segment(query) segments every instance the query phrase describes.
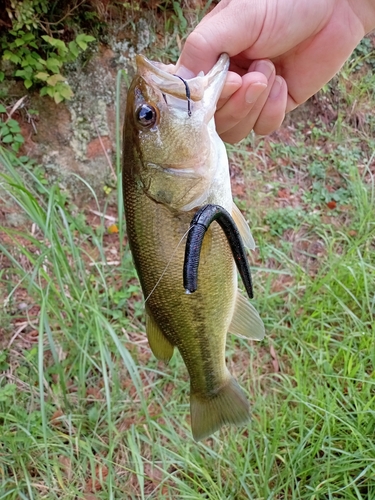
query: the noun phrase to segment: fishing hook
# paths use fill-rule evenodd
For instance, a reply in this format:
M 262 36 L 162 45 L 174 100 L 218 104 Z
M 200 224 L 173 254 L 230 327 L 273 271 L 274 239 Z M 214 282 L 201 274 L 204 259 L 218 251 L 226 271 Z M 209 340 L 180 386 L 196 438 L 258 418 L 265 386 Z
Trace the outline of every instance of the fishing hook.
M 191 105 L 190 90 L 188 85 L 186 81 L 180 76 L 175 74 L 176 75 L 172 75 L 175 76 L 181 80 L 184 84 L 186 92 L 186 96 L 188 103 L 188 116 L 190 117 L 192 113 L 191 110 Z
M 252 280 L 250 268 L 246 257 L 246 253 L 239 230 L 230 214 L 222 207 L 218 205 L 208 204 L 197 211 L 191 222 L 186 244 L 183 273 L 183 285 L 187 294 L 195 292 L 197 288 L 198 270 L 201 249 L 205 233 L 212 222 L 216 220 L 223 230 L 229 243 L 234 259 L 248 295 L 252 300 L 253 294 Z

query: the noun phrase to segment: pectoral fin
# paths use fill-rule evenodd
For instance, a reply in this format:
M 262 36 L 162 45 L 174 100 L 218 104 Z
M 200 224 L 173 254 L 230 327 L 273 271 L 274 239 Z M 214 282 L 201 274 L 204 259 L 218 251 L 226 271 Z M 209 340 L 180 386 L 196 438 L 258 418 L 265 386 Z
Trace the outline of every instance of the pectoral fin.
M 244 217 L 236 205 L 233 202 L 232 214 L 231 214 L 234 220 L 242 238 L 245 247 L 251 250 L 255 250 L 255 243 L 250 230 L 249 226 Z
M 156 358 L 165 362 L 168 363 L 171 358 L 173 354 L 174 349 L 173 345 L 169 342 L 160 329 L 150 314 L 146 310 L 146 331 L 148 339 L 149 344 L 152 351 Z
M 237 292 L 237 297 L 234 311 L 231 323 L 228 330 L 231 333 L 237 336 L 254 340 L 262 340 L 265 334 L 265 330 L 263 322 L 254 306 L 241 294 L 240 289 Z

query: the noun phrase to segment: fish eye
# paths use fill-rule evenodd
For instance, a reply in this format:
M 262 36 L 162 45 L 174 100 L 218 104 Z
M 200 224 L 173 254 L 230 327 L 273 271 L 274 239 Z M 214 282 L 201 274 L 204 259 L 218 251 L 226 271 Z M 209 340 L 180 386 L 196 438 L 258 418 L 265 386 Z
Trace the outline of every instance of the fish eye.
M 145 128 L 149 128 L 153 126 L 156 122 L 157 118 L 157 113 L 156 109 L 152 105 L 145 103 L 146 104 L 143 104 L 137 109 L 136 114 L 136 118 L 138 122 L 138 124 Z

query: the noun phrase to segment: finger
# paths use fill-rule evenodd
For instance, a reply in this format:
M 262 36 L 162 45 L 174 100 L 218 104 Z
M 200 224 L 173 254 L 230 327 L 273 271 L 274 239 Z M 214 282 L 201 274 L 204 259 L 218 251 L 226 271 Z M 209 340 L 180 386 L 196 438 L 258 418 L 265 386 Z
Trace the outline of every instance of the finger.
M 275 72 L 270 77 L 268 81 L 268 86 L 266 90 L 261 95 L 250 110 L 246 117 L 239 121 L 232 127 L 224 131 L 226 132 L 220 133 L 221 138 L 226 142 L 233 143 L 238 142 L 248 135 L 255 125 L 257 121 L 268 98 L 271 89 L 275 80 Z
M 260 96 L 267 88 L 267 79 L 262 73 L 249 73 L 243 77 L 243 84 L 241 88 L 230 97 L 222 107 L 219 108 L 215 115 L 216 128 L 219 134 L 221 134 L 227 130 L 232 128 L 235 126 L 248 115 L 254 104 Z
M 257 100 L 260 95 L 267 87 L 267 81 L 261 73 L 258 73 L 261 77 L 252 76 L 252 78 L 246 78 L 244 83 L 242 83 L 239 87 L 234 85 L 228 90 L 228 95 L 221 95 L 216 106 L 216 111 L 219 111 L 230 100 L 231 106 L 227 108 L 228 115 L 234 113 L 248 114 L 245 108 L 247 105 L 249 111 L 252 104 Z M 235 109 L 236 102 L 238 105 L 238 110 Z M 238 92 L 240 88 L 242 92 Z M 233 90 L 230 94 L 229 90 Z
M 253 127 L 263 106 L 266 101 L 275 77 L 275 69 L 273 65 L 270 61 L 256 61 L 249 68 L 250 72 L 243 76 L 243 85 L 219 110 L 215 115 L 216 127 L 219 134 L 221 135 L 235 127 L 241 122 L 245 128 L 244 136 L 246 136 Z
M 264 135 L 269 134 L 278 128 L 281 124 L 284 118 L 288 92 L 286 83 L 283 78 L 276 76 L 270 92 L 266 101 L 260 110 L 260 103 L 250 112 L 248 117 L 240 122 L 234 127 L 221 135 L 222 140 L 233 144 L 240 141 L 249 134 L 253 128 L 258 135 Z
M 222 92 L 220 96 L 220 100 L 228 100 L 242 85 L 242 78 L 237 74 L 233 72 L 229 71 L 227 75 L 225 83 Z
M 246 119 L 241 121 L 234 127 L 221 135 L 222 140 L 231 143 L 236 143 L 243 139 L 253 129 L 258 134 L 263 135 L 271 133 L 279 127 L 284 119 L 287 99 L 287 88 L 285 80 L 278 76 L 276 76 L 270 91 L 264 103 L 258 102 L 251 111 Z M 262 94 L 261 98 L 264 102 L 264 97 Z
M 257 100 L 260 95 L 267 87 L 268 81 L 265 75 L 259 72 L 251 72 L 241 79 L 237 74 L 237 76 L 241 81 L 241 85 L 235 87 L 233 83 L 230 88 L 223 92 L 217 104 L 217 111 L 223 107 L 230 100 L 230 105 L 227 109 L 227 115 L 226 120 L 230 120 L 230 115 L 233 115 L 233 121 L 238 122 L 241 117 L 246 116 L 254 102 Z M 231 126 L 228 121 L 228 127 Z M 232 93 L 228 91 L 233 90 Z
M 288 91 L 286 81 L 281 77 L 277 75 L 268 97 L 254 126 L 255 133 L 259 135 L 266 135 L 271 133 L 275 130 L 279 128 L 283 121 L 285 116 L 287 104 Z
M 221 1 L 211 13 L 202 20 L 192 33 L 188 36 L 177 64 L 177 68 L 184 66 L 196 74 L 202 70 L 206 73 L 211 69 L 216 62 L 220 54 L 225 52 L 232 56 L 241 52 L 251 46 L 256 41 L 259 34 L 259 29 L 263 24 L 264 17 L 266 13 L 266 9 L 262 3 L 258 2 L 254 5 L 249 5 L 248 1 L 239 2 Z M 239 15 L 239 7 L 247 11 L 251 10 L 251 15 L 243 16 Z

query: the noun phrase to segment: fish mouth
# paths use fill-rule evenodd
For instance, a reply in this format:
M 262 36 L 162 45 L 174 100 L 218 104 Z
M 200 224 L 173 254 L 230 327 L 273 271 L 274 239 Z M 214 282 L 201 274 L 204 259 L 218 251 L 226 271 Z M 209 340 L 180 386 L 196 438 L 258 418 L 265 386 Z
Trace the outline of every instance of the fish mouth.
M 229 58 L 228 54 L 223 53 L 210 71 L 205 76 L 202 72 L 193 78 L 185 79 L 181 77 L 177 74 L 177 67 L 171 64 L 167 65 L 159 62 L 149 60 L 144 55 L 137 55 L 136 60 L 138 74 L 142 77 L 152 86 L 157 88 L 164 94 L 175 97 L 179 99 L 190 100 L 194 102 L 205 100 L 207 94 L 210 94 L 208 101 L 216 103 L 218 99 L 225 82 L 226 76 L 229 66 Z

